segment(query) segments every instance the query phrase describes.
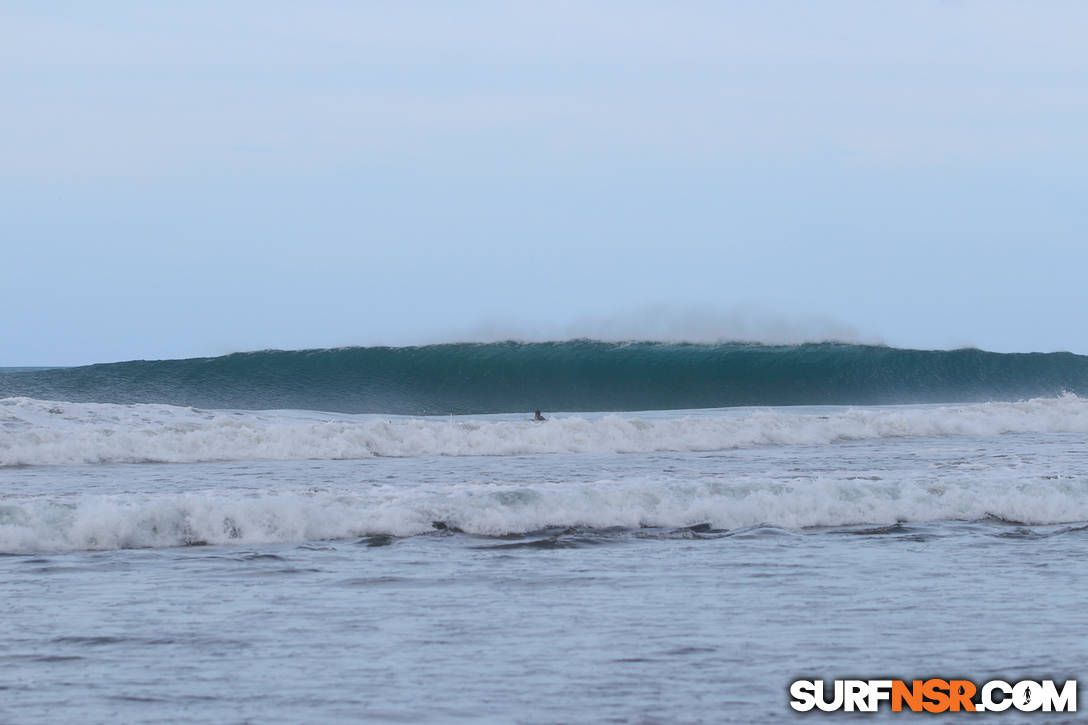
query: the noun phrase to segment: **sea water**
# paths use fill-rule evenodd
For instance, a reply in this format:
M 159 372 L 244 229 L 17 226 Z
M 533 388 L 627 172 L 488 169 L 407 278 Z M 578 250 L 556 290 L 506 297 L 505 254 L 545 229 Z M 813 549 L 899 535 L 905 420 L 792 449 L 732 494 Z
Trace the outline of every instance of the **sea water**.
M 796 679 L 963 677 L 970 680 L 1076 679 L 1088 660 L 1088 590 L 1082 574 L 1088 553 L 1088 401 L 1070 395 L 1025 401 L 939 406 L 732 408 L 719 410 L 550 414 L 543 424 L 512 415 L 405 417 L 293 411 L 204 410 L 164 405 L 77 403 L 20 398 L 0 399 L 0 723 L 482 722 L 487 723 L 744 723 L 848 718 L 795 713 L 789 706 L 788 684 Z M 1077 721 L 1077 714 L 1012 713 L 991 716 L 1001 723 Z M 949 722 L 958 717 L 884 713 L 877 718 Z

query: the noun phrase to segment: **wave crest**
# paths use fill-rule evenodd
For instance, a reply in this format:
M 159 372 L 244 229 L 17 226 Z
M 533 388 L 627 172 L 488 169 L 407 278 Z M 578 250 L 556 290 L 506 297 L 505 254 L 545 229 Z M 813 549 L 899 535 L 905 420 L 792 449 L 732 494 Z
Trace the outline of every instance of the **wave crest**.
M 468 414 L 514 412 L 542 408 L 573 411 L 618 411 L 709 408 L 745 405 L 789 405 L 971 402 L 1055 396 L 1064 390 L 1088 395 L 1088 357 L 1068 353 L 1032 354 L 993 353 L 976 350 L 927 351 L 832 343 L 775 346 L 737 343 L 697 344 L 576 340 L 568 342 L 449 344 L 399 348 L 382 347 L 240 353 L 213 358 L 113 363 L 61 369 L 0 373 L 0 397 L 20 396 L 85 402 L 164 403 L 222 409 L 298 409 L 391 414 Z

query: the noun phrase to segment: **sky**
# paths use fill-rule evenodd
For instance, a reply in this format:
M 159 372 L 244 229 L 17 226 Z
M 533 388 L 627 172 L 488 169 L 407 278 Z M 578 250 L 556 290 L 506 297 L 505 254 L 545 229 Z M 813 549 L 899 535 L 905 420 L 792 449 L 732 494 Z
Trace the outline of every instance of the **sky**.
M 711 340 L 741 337 L 779 343 L 828 338 L 922 348 L 973 346 L 1000 351 L 1088 351 L 1088 177 L 1088 5 L 1078 2 L 933 1 L 845 2 L 344 2 L 70 2 L 0 3 L 0 367 L 218 355 L 237 350 L 576 336 Z

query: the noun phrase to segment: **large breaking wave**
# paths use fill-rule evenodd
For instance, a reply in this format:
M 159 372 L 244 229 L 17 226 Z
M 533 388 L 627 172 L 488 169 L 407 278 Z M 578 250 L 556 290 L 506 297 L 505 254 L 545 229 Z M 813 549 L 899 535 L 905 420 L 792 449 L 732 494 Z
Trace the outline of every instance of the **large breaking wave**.
M 754 405 L 874 404 L 1011 400 L 1055 396 L 1066 391 L 1088 396 L 1088 357 L 1065 353 L 992 353 L 974 349 L 927 351 L 832 343 L 779 346 L 740 344 L 617 343 L 582 340 L 544 343 L 464 343 L 395 348 L 379 347 L 237 353 L 216 358 L 112 363 L 51 370 L 25 370 L 0 374 L 0 396 L 83 402 L 158 403 L 221 409 L 293 409 L 419 415 L 498 413 L 532 410 L 607 411 L 686 409 Z

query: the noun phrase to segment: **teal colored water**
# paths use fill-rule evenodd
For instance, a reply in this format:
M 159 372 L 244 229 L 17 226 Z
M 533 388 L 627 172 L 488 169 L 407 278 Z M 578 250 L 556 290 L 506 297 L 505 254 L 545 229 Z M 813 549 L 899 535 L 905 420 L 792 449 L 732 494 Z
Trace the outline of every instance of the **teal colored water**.
M 812 720 L 788 708 L 788 684 L 798 678 L 961 676 L 976 681 L 1082 677 L 1088 621 L 1088 591 L 1080 575 L 1088 543 L 1088 358 L 1067 354 L 1006 355 L 970 350 L 935 352 L 835 344 L 786 346 L 582 342 L 254 352 L 206 359 L 126 362 L 77 368 L 0 371 L 0 582 L 7 628 L 0 640 L 0 723 L 176 723 L 762 723 Z M 984 714 L 979 722 L 1039 722 L 1038 713 Z M 394 414 L 515 410 L 459 416 Z M 885 707 L 876 721 L 902 719 Z
M 723 344 L 617 343 L 581 340 L 538 343 L 461 343 L 397 348 L 381 347 L 249 352 L 210 358 L 109 363 L 72 368 L 10 371 L 0 377 L 0 398 L 17 396 L 78 402 L 163 403 L 210 408 L 253 409 L 298 409 L 361 413 L 428 414 L 480 414 L 533 410 L 598 411 L 664 410 L 754 405 L 874 404 L 984 401 L 1056 396 L 1064 392 L 1088 395 L 1088 357 L 1069 353 L 995 353 L 973 349 L 930 351 L 832 343 L 780 346 L 734 343 Z

